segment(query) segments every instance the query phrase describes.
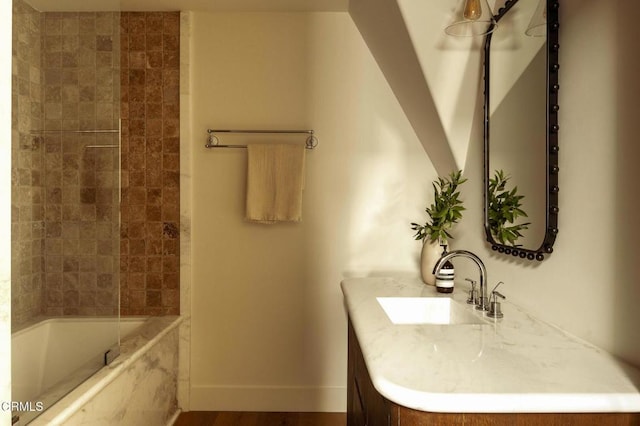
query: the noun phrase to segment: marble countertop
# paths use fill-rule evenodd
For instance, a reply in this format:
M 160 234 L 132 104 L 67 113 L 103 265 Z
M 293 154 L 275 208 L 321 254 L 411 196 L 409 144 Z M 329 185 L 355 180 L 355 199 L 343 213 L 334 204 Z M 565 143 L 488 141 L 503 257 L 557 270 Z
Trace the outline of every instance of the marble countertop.
M 399 405 L 423 411 L 440 412 L 640 412 L 640 370 L 622 362 L 606 352 L 532 316 L 510 303 L 502 303 L 504 318 L 497 320 L 488 318 L 466 303 L 466 288 L 457 287 L 453 295 L 439 295 L 433 286 L 424 285 L 418 278 L 374 277 L 345 279 L 341 284 L 350 318 L 359 341 L 372 382 L 380 394 Z M 396 325 L 391 322 L 377 301 L 376 297 L 451 297 L 475 315 L 482 317 L 483 324 L 437 325 Z

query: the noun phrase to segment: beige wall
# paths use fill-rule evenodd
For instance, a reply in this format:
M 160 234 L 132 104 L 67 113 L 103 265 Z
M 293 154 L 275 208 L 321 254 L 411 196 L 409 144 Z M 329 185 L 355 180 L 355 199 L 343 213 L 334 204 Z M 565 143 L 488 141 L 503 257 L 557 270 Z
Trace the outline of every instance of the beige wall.
M 560 200 L 559 233 L 554 253 L 542 263 L 522 263 L 491 254 L 483 240 L 481 202 L 481 104 L 477 109 L 475 136 L 467 161 L 467 176 L 471 178 L 464 192 L 469 208 L 461 227 L 466 236 L 455 241 L 455 247 L 475 250 L 486 262 L 491 284 L 501 280 L 506 283 L 502 291 L 511 301 L 527 308 L 530 312 L 640 366 L 640 300 L 638 244 L 640 240 L 640 226 L 636 213 L 640 207 L 640 196 L 636 187 L 640 174 L 637 164 L 640 154 L 637 138 L 639 132 L 640 65 L 637 42 L 640 37 L 640 29 L 632 19 L 640 12 L 640 3 L 620 0 L 615 2 L 568 0 L 561 3 L 560 58 Z
M 298 410 L 342 411 L 346 403 L 346 322 L 339 282 L 345 275 L 417 270 L 419 243 L 412 241 L 409 222 L 426 219 L 423 212 L 435 172 L 396 100 L 347 13 L 193 14 L 192 38 L 193 140 L 193 245 L 191 409 Z M 307 153 L 306 185 L 303 198 L 303 222 L 299 224 L 256 225 L 244 222 L 246 151 L 237 149 L 204 149 L 207 127 L 258 129 L 314 128 L 320 145 Z M 302 143 L 305 138 L 268 136 L 262 140 L 283 140 Z M 247 138 L 222 135 L 224 143 L 245 143 Z

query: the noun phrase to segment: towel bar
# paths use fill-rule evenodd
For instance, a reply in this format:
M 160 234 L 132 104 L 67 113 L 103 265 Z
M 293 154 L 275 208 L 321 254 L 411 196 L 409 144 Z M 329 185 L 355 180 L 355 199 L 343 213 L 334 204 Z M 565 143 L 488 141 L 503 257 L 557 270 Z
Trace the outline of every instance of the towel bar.
M 307 134 L 309 135 L 305 141 L 305 149 L 314 149 L 318 144 L 318 139 L 314 134 L 314 130 L 239 130 L 217 129 L 207 129 L 208 137 L 205 146 L 207 148 L 246 148 L 248 145 L 232 145 L 220 144 L 218 138 L 214 133 L 237 133 L 260 134 Z

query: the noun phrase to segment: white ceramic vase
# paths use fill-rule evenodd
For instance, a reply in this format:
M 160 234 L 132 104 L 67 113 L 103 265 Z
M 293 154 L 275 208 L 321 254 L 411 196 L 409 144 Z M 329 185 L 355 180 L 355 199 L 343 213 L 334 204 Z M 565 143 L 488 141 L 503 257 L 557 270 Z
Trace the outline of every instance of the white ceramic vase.
M 421 253 L 421 276 L 424 283 L 431 285 L 435 285 L 435 276 L 433 273 L 434 266 L 441 257 L 442 249 L 438 241 L 432 242 L 427 238 L 425 237 Z

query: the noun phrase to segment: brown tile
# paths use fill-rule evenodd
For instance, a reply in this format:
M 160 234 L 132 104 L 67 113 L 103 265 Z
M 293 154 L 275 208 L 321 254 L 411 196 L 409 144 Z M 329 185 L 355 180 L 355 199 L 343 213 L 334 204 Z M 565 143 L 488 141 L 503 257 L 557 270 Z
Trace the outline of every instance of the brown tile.
M 134 272 L 141 272 L 145 270 L 141 264 L 143 260 L 142 259 L 146 252 L 146 244 L 145 240 L 141 239 L 131 239 L 129 243 L 129 271 Z M 134 256 L 140 256 L 135 258 Z
M 113 274 L 98 274 L 97 277 L 97 288 L 104 289 L 108 289 L 113 288 L 115 279 L 114 278 Z
M 80 293 L 79 291 L 79 297 L 78 306 L 81 307 L 95 307 L 96 303 L 96 293 L 94 292 L 81 291 Z
M 115 216 L 114 217 L 115 214 L 111 205 L 97 205 L 95 206 L 96 214 L 96 220 L 99 221 L 105 222 L 106 221 L 110 221 L 114 220 Z
M 179 291 L 174 289 L 162 289 L 162 306 L 169 307 L 179 306 Z
M 163 288 L 172 289 L 178 289 L 179 287 L 179 273 L 163 273 Z
M 62 34 L 77 35 L 79 32 L 79 21 L 77 13 L 66 13 L 62 19 Z
M 175 204 L 166 204 L 162 206 L 162 220 L 165 221 L 178 221 L 180 217 L 179 209 L 179 205 Z
M 180 99 L 179 88 L 175 87 L 163 87 L 163 95 L 162 93 L 164 103 L 167 104 L 179 105 Z
M 147 191 L 145 187 L 132 187 L 128 189 L 128 198 L 129 204 L 134 205 L 146 204 Z
M 144 256 L 129 256 L 129 272 L 143 272 L 145 271 L 146 263 Z M 131 285 L 131 283 L 128 284 Z
M 163 226 L 161 222 L 157 221 L 158 222 L 147 222 L 146 225 L 146 234 L 145 238 L 148 239 L 152 240 L 160 238 L 162 238 L 163 228 Z
M 178 238 L 179 236 L 179 227 L 177 223 L 173 222 L 164 222 L 163 225 L 163 238 L 174 239 Z
M 163 67 L 168 68 L 173 68 L 178 69 L 180 64 L 179 59 L 180 61 L 180 56 L 178 51 L 170 51 L 164 50 L 163 53 Z
M 135 85 L 139 85 L 144 86 L 145 84 L 145 69 L 133 69 L 133 68 L 129 70 L 129 84 L 133 86 Z
M 163 33 L 168 34 L 179 34 L 180 32 L 179 12 L 168 12 L 163 14 Z
M 98 240 L 97 243 L 97 254 L 100 255 L 110 255 L 115 253 L 114 246 L 114 242 L 111 240 Z
M 129 299 L 129 295 L 130 293 L 128 289 L 125 289 L 121 287 L 120 292 L 121 315 L 126 315 L 124 310 L 128 308 L 130 303 Z
M 161 103 L 148 103 L 142 105 L 146 105 L 146 117 L 149 119 L 162 119 L 163 115 L 163 104 Z
M 146 33 L 146 51 L 163 51 L 163 35 L 159 33 Z
M 133 186 L 133 185 L 138 186 L 142 186 L 146 184 L 146 175 L 144 171 L 130 171 L 129 173 L 128 171 L 129 177 L 129 184 Z
M 160 206 L 162 203 L 162 190 L 159 188 L 153 188 L 147 190 L 146 199 L 146 203 L 150 205 L 155 205 Z
M 151 103 L 159 103 L 163 102 L 163 97 L 165 92 L 163 87 L 157 86 L 146 86 L 145 94 L 145 98 L 146 102 Z
M 161 291 L 151 290 L 147 290 L 146 294 L 146 298 L 145 305 L 148 307 L 158 307 L 162 306 L 162 295 Z
M 144 102 L 130 102 L 129 105 L 129 117 L 133 119 L 143 119 L 147 118 L 147 112 L 148 108 Z
M 96 50 L 99 52 L 111 52 L 113 49 L 113 41 L 112 36 L 108 35 L 97 35 L 96 37 L 95 35 L 95 40 Z
M 85 204 L 92 203 L 90 204 L 95 204 L 96 200 L 96 189 L 94 188 L 81 188 L 80 191 L 80 202 Z
M 162 255 L 163 253 L 163 240 L 158 238 L 159 239 L 153 239 L 147 240 L 147 245 L 146 249 L 147 251 L 147 255 Z
M 146 121 L 145 134 L 147 137 L 156 138 L 161 138 L 163 135 L 163 121 L 160 119 L 152 119 L 148 118 Z
M 47 35 L 58 35 L 62 34 L 62 21 L 61 17 L 56 14 L 48 13 L 44 13 L 44 33 Z
M 133 52 L 139 51 L 142 52 L 146 51 L 146 38 L 145 34 L 135 34 L 131 33 L 129 37 L 129 50 Z
M 146 277 L 146 288 L 147 290 L 152 289 L 161 289 L 162 287 L 162 274 L 158 273 L 147 272 Z
M 165 308 L 161 306 L 156 306 L 158 307 L 146 307 L 145 310 L 146 314 L 152 316 L 161 316 L 166 315 L 166 310 Z
M 129 295 L 129 306 L 132 308 L 141 308 L 145 306 L 145 291 L 137 290 L 130 290 Z M 137 311 L 133 311 L 131 312 L 135 312 Z
M 171 171 L 165 171 L 163 172 L 162 181 L 164 186 L 169 187 L 174 187 L 178 188 L 179 186 L 179 181 L 180 177 L 179 172 Z
M 163 185 L 163 178 L 161 170 L 161 167 L 157 166 L 155 167 L 148 167 L 146 174 L 145 179 L 148 185 L 151 186 L 159 187 Z
M 176 256 L 166 256 L 162 258 L 162 271 L 165 273 L 178 273 L 179 271 L 179 258 Z
M 163 121 L 163 132 L 162 136 L 167 137 L 179 137 L 179 130 L 180 125 L 179 120 L 175 119 L 165 118 Z
M 149 139 L 146 137 L 141 137 L 135 136 L 137 137 L 131 137 L 130 139 L 129 152 L 135 154 L 141 154 L 141 155 L 146 153 L 146 141 Z
M 110 256 L 97 256 L 96 261 L 96 273 L 112 273 L 115 271 L 114 264 L 114 259 Z
M 180 38 L 179 34 L 171 33 L 173 34 L 163 34 L 163 50 L 166 51 L 174 51 L 174 52 L 179 50 L 180 42 Z
M 146 134 L 145 129 L 146 131 L 146 125 L 145 127 L 146 122 L 145 120 L 137 119 L 131 119 L 129 123 L 129 132 L 132 137 L 144 137 Z
M 121 12 L 119 22 L 120 20 L 120 33 L 121 35 L 128 34 L 129 30 L 129 13 L 127 12 Z
M 145 274 L 143 273 L 135 273 L 129 272 L 127 280 L 129 289 L 144 289 L 145 283 Z
M 117 34 L 118 25 L 122 18 L 113 13 L 107 12 L 96 12 L 95 15 L 95 28 L 94 32 L 97 34 L 111 34 L 109 35 Z
M 68 308 L 78 307 L 79 303 L 79 292 L 76 290 L 67 290 L 69 291 L 64 291 L 63 296 L 63 302 L 65 309 Z
M 159 256 L 148 256 L 147 259 L 146 273 L 153 272 L 154 272 L 158 273 L 163 271 L 163 261 L 164 263 L 163 257 Z
M 123 258 L 124 257 L 129 254 L 129 240 L 128 240 L 125 238 L 123 238 L 120 242 L 120 254 Z
M 149 222 L 157 222 L 161 221 L 161 210 L 160 206 L 148 205 L 146 207 L 146 220 Z
M 112 291 L 104 290 L 98 290 L 95 295 L 95 304 L 98 306 L 112 306 L 115 302 L 115 295 Z
M 145 33 L 146 27 L 146 15 L 142 12 L 131 12 L 128 17 L 128 32 L 131 34 L 136 34 Z
M 146 213 L 145 206 L 143 205 L 135 205 L 133 206 L 129 206 L 129 220 L 136 222 L 144 221 L 146 218 Z
M 178 255 L 179 253 L 179 245 L 178 240 L 170 239 L 166 239 L 162 240 L 163 247 L 162 251 L 163 255 Z
M 146 94 L 145 87 L 143 86 L 129 86 L 128 93 L 129 102 L 145 102 L 146 98 Z
M 150 68 L 146 70 L 147 72 L 147 77 L 146 84 L 150 86 L 160 86 L 164 85 L 164 71 L 160 68 Z
M 146 34 L 157 33 L 162 33 L 163 29 L 163 13 L 159 12 L 147 12 L 146 15 Z
M 136 51 L 131 51 L 128 56 L 128 67 L 131 69 L 143 69 L 147 67 L 147 53 L 143 51 L 140 52 Z
M 129 239 L 144 239 L 146 236 L 146 230 L 147 224 L 144 222 L 129 222 L 128 225 L 128 232 L 126 238 Z
M 161 51 L 151 51 L 146 53 L 146 64 L 147 68 L 161 68 L 163 65 L 163 52 Z
M 179 111 L 180 107 L 179 103 L 166 103 L 166 102 L 162 104 L 163 112 L 163 117 L 170 119 L 176 119 L 176 120 L 180 118 L 180 114 Z
M 163 138 L 163 152 L 166 153 L 179 153 L 180 142 L 179 138 L 175 137 L 165 137 L 167 138 Z

